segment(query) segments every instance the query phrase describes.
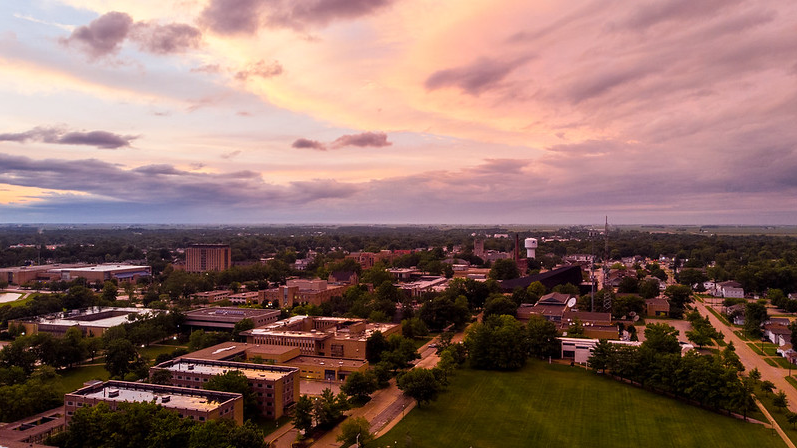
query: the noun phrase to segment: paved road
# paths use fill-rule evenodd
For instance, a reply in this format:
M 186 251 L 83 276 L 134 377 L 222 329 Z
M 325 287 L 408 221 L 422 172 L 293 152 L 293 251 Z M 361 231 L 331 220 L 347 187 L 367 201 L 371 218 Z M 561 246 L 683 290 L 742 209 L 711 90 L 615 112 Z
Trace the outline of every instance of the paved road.
M 707 315 L 712 325 L 725 335 L 725 342 L 733 342 L 736 348 L 736 352 L 744 365 L 747 373 L 756 367 L 761 373 L 762 380 L 768 380 L 773 382 L 778 390 L 785 392 L 788 398 L 789 405 L 789 409 L 793 411 L 797 410 L 797 390 L 785 380 L 788 370 L 766 364 L 765 360 L 750 349 L 745 341 L 743 341 L 733 333 L 734 329 L 727 326 L 709 311 L 704 303 L 696 301 L 695 305 L 702 315 Z

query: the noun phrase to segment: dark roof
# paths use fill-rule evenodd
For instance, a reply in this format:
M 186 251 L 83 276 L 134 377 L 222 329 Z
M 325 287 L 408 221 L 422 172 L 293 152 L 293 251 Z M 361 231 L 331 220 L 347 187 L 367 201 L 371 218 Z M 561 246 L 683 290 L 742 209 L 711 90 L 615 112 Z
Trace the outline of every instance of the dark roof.
M 331 277 L 337 282 L 346 282 L 350 280 L 353 275 L 355 275 L 355 271 L 335 271 L 330 274 Z
M 550 289 L 558 285 L 570 283 L 576 286 L 580 285 L 582 282 L 581 266 L 568 266 L 541 273 L 509 280 L 505 280 L 500 282 L 502 289 L 509 292 L 513 291 L 516 287 L 526 288 L 532 283 L 538 281 L 542 283 L 546 288 Z

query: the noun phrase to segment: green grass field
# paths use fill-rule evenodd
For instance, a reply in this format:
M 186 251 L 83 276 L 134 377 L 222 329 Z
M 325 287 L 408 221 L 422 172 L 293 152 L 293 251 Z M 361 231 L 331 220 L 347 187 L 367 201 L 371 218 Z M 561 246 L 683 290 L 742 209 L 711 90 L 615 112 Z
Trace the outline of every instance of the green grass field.
M 68 393 L 83 387 L 83 383 L 92 379 L 109 380 L 109 374 L 102 364 L 98 366 L 88 366 L 73 368 L 59 372 L 60 378 L 56 378 L 50 381 L 59 388 L 62 393 Z
M 151 346 L 137 349 L 141 355 L 141 356 L 150 362 L 154 361 L 157 356 L 164 353 L 172 353 L 177 347 L 187 348 L 187 346 L 167 345 L 151 345 Z
M 414 410 L 386 435 L 371 443 L 369 447 L 393 445 L 419 447 L 561 447 L 568 446 L 613 447 L 631 445 L 651 447 L 704 447 L 708 446 L 771 447 L 783 446 L 782 440 L 760 425 L 740 421 L 657 395 L 578 368 L 534 361 L 519 372 L 458 371 L 449 388 L 436 402 Z

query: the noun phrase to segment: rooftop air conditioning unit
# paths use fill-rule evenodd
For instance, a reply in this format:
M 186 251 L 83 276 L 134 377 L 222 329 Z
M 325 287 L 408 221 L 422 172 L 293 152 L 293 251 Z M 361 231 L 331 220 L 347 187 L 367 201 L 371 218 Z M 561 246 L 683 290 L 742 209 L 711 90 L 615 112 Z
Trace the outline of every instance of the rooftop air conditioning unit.
M 120 393 L 121 392 L 117 389 L 110 389 L 108 392 L 108 397 L 111 398 L 118 397 Z
M 161 401 L 162 403 L 166 403 L 170 402 L 170 398 L 172 398 L 168 395 L 161 397 Z

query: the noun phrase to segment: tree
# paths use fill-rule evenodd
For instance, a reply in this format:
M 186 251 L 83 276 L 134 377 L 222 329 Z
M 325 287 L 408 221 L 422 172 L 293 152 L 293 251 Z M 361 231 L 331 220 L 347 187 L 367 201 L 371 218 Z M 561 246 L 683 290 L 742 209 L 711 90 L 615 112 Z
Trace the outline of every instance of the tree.
M 639 290 L 639 281 L 635 277 L 627 276 L 622 278 L 618 286 L 617 293 L 632 293 L 636 294 Z
M 429 334 L 428 328 L 424 322 L 418 317 L 414 317 L 402 320 L 401 324 L 402 326 L 402 333 L 405 337 L 412 338 L 417 337 L 421 337 L 425 336 Z
M 241 320 L 235 324 L 232 333 L 233 333 L 233 337 L 237 337 L 241 332 L 249 330 L 255 328 L 254 321 L 250 318 L 246 318 Z
M 508 258 L 506 259 L 499 259 L 494 262 L 489 274 L 489 278 L 496 280 L 505 280 L 514 279 L 520 277 L 520 273 L 515 260 Z
M 786 417 L 788 422 L 792 425 L 793 429 L 795 428 L 795 424 L 797 424 L 797 413 L 791 412 L 792 411 L 787 411 Z
M 387 341 L 381 331 L 377 331 L 373 332 L 366 341 L 366 358 L 370 364 L 377 364 L 381 359 L 382 354 L 388 347 Z
M 614 355 L 614 346 L 604 339 L 601 339 L 595 346 L 591 355 L 588 360 L 589 366 L 596 371 L 599 370 L 605 372 L 612 362 Z
M 324 428 L 329 428 L 335 425 L 341 418 L 344 411 L 348 409 L 348 397 L 343 393 L 336 395 L 329 388 L 325 388 L 322 392 L 321 396 L 317 398 L 313 403 L 313 414 L 315 418 L 317 426 Z
M 112 282 L 106 281 L 103 288 L 101 297 L 103 302 L 115 302 L 117 298 L 118 289 L 116 285 Z
M 558 357 L 560 350 L 560 343 L 558 339 L 558 332 L 554 323 L 538 315 L 531 315 L 527 326 L 529 354 L 539 358 Z
M 781 412 L 788 407 L 788 399 L 784 391 L 780 391 L 773 397 L 773 405 L 778 408 Z
M 292 421 L 295 427 L 305 435 L 313 428 L 313 401 L 306 395 L 301 395 L 294 409 L 294 413 Z
M 750 302 L 745 305 L 745 319 L 744 330 L 750 337 L 760 338 L 763 334 L 761 330 L 761 326 L 768 318 L 767 311 L 765 305 L 755 302 Z
M 477 369 L 514 370 L 523 366 L 527 360 L 529 349 L 527 335 L 524 327 L 513 317 L 504 315 L 504 316 L 489 316 L 484 323 L 475 323 L 469 329 L 465 339 L 465 345 L 468 351 L 472 366 Z
M 668 299 L 670 306 L 670 317 L 678 319 L 682 318 L 686 305 L 693 301 L 691 288 L 683 285 L 670 285 L 665 289 L 664 294 Z
M 764 380 L 760 385 L 761 390 L 766 393 L 770 394 L 774 391 L 775 387 L 774 383 L 773 382 L 768 380 Z
M 691 287 L 695 286 L 700 285 L 709 278 L 700 270 L 696 269 L 683 269 L 677 275 L 679 283 L 683 285 Z
M 644 332 L 646 341 L 641 345 L 657 353 L 680 353 L 681 349 L 677 337 L 680 331 L 667 324 L 662 323 L 647 325 Z
M 403 391 L 406 395 L 417 400 L 419 408 L 424 403 L 430 402 L 436 399 L 441 389 L 441 385 L 431 369 L 419 368 L 415 368 L 401 374 L 398 378 L 398 388 Z
M 485 318 L 491 315 L 509 315 L 516 318 L 518 305 L 513 300 L 502 295 L 494 295 L 489 298 L 485 304 L 483 317 Z
M 617 318 L 621 318 L 624 316 L 630 318 L 632 312 L 638 315 L 643 315 L 645 311 L 645 301 L 641 296 L 636 295 L 627 296 L 623 295 L 615 297 L 612 301 L 612 317 Z
M 243 395 L 244 407 L 244 414 L 250 418 L 259 413 L 257 399 L 253 391 L 245 374 L 238 370 L 230 370 L 223 374 L 212 376 L 204 386 L 205 389 L 226 392 L 239 393 Z
M 171 383 L 172 376 L 170 371 L 165 369 L 154 369 L 150 377 L 150 383 L 155 384 L 166 385 L 170 385 Z
M 641 297 L 645 299 L 649 299 L 654 298 L 658 296 L 660 292 L 659 285 L 659 281 L 654 278 L 648 278 L 639 283 L 639 293 Z
M 106 348 L 105 355 L 106 357 L 105 366 L 112 377 L 117 377 L 122 378 L 128 373 L 141 367 L 144 364 L 132 343 L 125 339 L 114 339 Z
M 355 444 L 359 447 L 364 445 L 373 440 L 374 436 L 370 432 L 370 425 L 364 417 L 352 417 L 345 420 L 341 425 L 341 433 L 335 440 L 342 443 L 342 446 L 349 446 Z
M 712 343 L 712 338 L 716 331 L 711 327 L 704 324 L 702 325 L 693 326 L 693 329 L 686 332 L 686 336 L 688 340 L 692 342 L 700 348 L 704 346 Z
M 341 386 L 341 391 L 355 399 L 361 402 L 365 402 L 373 392 L 377 391 L 377 382 L 373 373 L 369 371 L 363 372 L 355 371 L 348 375 L 345 381 Z

